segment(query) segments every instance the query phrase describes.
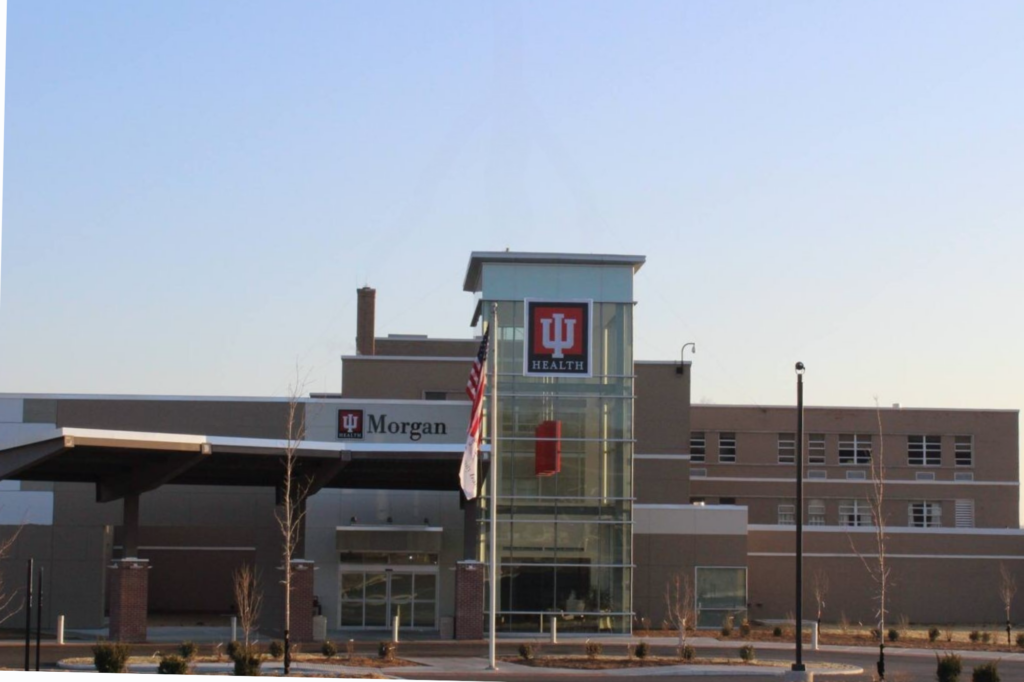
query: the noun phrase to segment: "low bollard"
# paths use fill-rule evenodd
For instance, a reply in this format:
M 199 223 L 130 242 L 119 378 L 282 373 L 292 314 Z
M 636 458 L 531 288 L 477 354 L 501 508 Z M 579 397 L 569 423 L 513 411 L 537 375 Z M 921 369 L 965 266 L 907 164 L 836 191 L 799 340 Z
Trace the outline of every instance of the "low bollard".
M 56 636 L 58 645 L 64 645 L 64 636 L 65 616 L 62 614 L 57 616 L 57 627 Z
M 233 642 L 238 641 L 237 636 L 237 617 L 232 615 L 231 620 L 231 641 Z
M 819 626 L 816 621 L 812 623 L 812 642 L 813 650 L 817 651 L 819 648 Z
M 551 644 L 557 644 L 557 616 L 550 616 L 550 628 Z
M 399 616 L 393 616 L 392 641 L 397 644 L 399 641 Z

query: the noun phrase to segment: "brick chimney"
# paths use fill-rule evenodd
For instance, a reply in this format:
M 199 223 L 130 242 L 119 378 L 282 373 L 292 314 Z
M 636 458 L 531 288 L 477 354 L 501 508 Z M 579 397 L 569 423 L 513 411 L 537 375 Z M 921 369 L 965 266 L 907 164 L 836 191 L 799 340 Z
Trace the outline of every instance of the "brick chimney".
M 356 342 L 358 355 L 375 355 L 375 302 L 376 290 L 368 286 L 357 289 L 357 333 Z

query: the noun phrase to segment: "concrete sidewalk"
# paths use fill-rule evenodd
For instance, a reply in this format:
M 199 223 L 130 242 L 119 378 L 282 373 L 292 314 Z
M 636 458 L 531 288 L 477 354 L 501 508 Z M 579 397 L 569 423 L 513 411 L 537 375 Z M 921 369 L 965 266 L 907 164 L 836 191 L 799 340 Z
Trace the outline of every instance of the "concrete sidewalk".
M 148 642 L 153 643 L 179 643 L 185 641 L 208 644 L 229 642 L 231 635 L 230 627 L 210 627 L 200 626 L 178 627 L 148 627 Z M 606 647 L 623 647 L 643 641 L 658 647 L 678 647 L 678 637 L 644 637 L 624 635 L 606 635 L 590 636 L 569 634 L 559 636 L 558 646 L 581 646 L 587 641 L 599 642 Z M 948 651 L 982 660 L 998 660 L 1024 661 L 1024 652 L 993 652 L 957 649 L 918 649 L 886 645 L 886 656 L 931 657 Z M 721 640 L 711 637 L 687 637 L 687 643 L 697 649 L 737 649 L 748 644 L 763 650 L 794 650 L 793 642 Z M 390 633 L 383 631 L 360 632 L 330 631 L 327 637 L 343 648 L 343 643 L 351 639 L 360 642 L 375 642 L 390 639 Z M 422 645 L 437 644 L 445 647 L 454 644 L 473 645 L 472 641 L 439 640 L 435 632 L 410 632 L 400 633 L 400 642 Z M 107 637 L 107 629 L 73 630 L 66 633 L 67 643 L 91 643 Z M 515 645 L 526 643 L 543 646 L 551 645 L 549 637 L 540 634 L 531 636 L 499 635 L 498 640 L 501 645 Z M 822 653 L 877 654 L 877 646 L 820 645 L 816 651 Z M 261 641 L 268 642 L 276 638 L 259 634 L 257 638 Z M 804 652 L 815 651 L 809 644 L 805 644 Z M 20 646 L 19 641 L 10 641 L 10 645 Z M 54 640 L 48 639 L 43 642 L 51 645 Z M 475 643 L 483 645 L 486 639 Z
M 391 679 L 403 679 L 403 675 L 412 672 L 442 675 L 449 674 L 471 674 L 482 679 L 495 674 L 520 674 L 526 677 L 538 674 L 595 677 L 612 677 L 701 676 L 781 676 L 789 669 L 785 666 L 745 665 L 704 665 L 688 664 L 600 670 L 585 670 L 562 668 L 541 668 L 500 661 L 498 671 L 490 671 L 487 658 L 471 657 L 407 657 L 404 659 L 420 664 L 416 669 L 406 666 L 379 668 L 369 668 L 330 664 L 298 662 L 292 664 L 293 672 L 320 673 L 340 677 L 376 672 Z M 807 669 L 815 674 L 846 675 L 862 674 L 863 669 L 852 666 L 829 666 L 809 664 Z M 195 673 L 209 673 L 230 674 L 234 671 L 232 663 L 198 663 L 194 669 Z M 283 674 L 283 664 L 278 661 L 268 661 L 261 666 L 263 674 L 278 675 Z M 156 673 L 157 662 L 130 665 L 129 673 Z M 58 668 L 71 671 L 94 671 L 93 665 L 59 663 Z

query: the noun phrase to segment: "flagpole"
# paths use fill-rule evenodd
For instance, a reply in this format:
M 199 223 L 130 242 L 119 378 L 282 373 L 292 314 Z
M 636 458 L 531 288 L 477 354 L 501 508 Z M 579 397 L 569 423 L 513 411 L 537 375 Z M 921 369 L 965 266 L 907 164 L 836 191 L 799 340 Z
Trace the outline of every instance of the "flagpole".
M 497 405 L 498 387 L 498 319 L 497 304 L 492 302 L 492 313 L 490 330 L 494 331 L 491 336 L 493 369 L 491 387 L 492 399 L 490 405 L 490 458 L 489 477 L 490 501 L 489 585 L 489 670 L 498 670 L 496 659 L 496 626 L 497 598 L 497 541 L 497 491 L 498 465 L 497 461 L 498 415 Z

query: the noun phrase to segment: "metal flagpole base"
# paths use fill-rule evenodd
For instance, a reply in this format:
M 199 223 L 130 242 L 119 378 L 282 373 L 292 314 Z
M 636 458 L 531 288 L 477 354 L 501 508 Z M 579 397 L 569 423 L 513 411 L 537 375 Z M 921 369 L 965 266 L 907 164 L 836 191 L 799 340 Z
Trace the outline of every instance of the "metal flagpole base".
M 790 670 L 785 672 L 782 678 L 783 682 L 813 682 L 814 678 L 814 673 L 805 670 L 801 671 Z

